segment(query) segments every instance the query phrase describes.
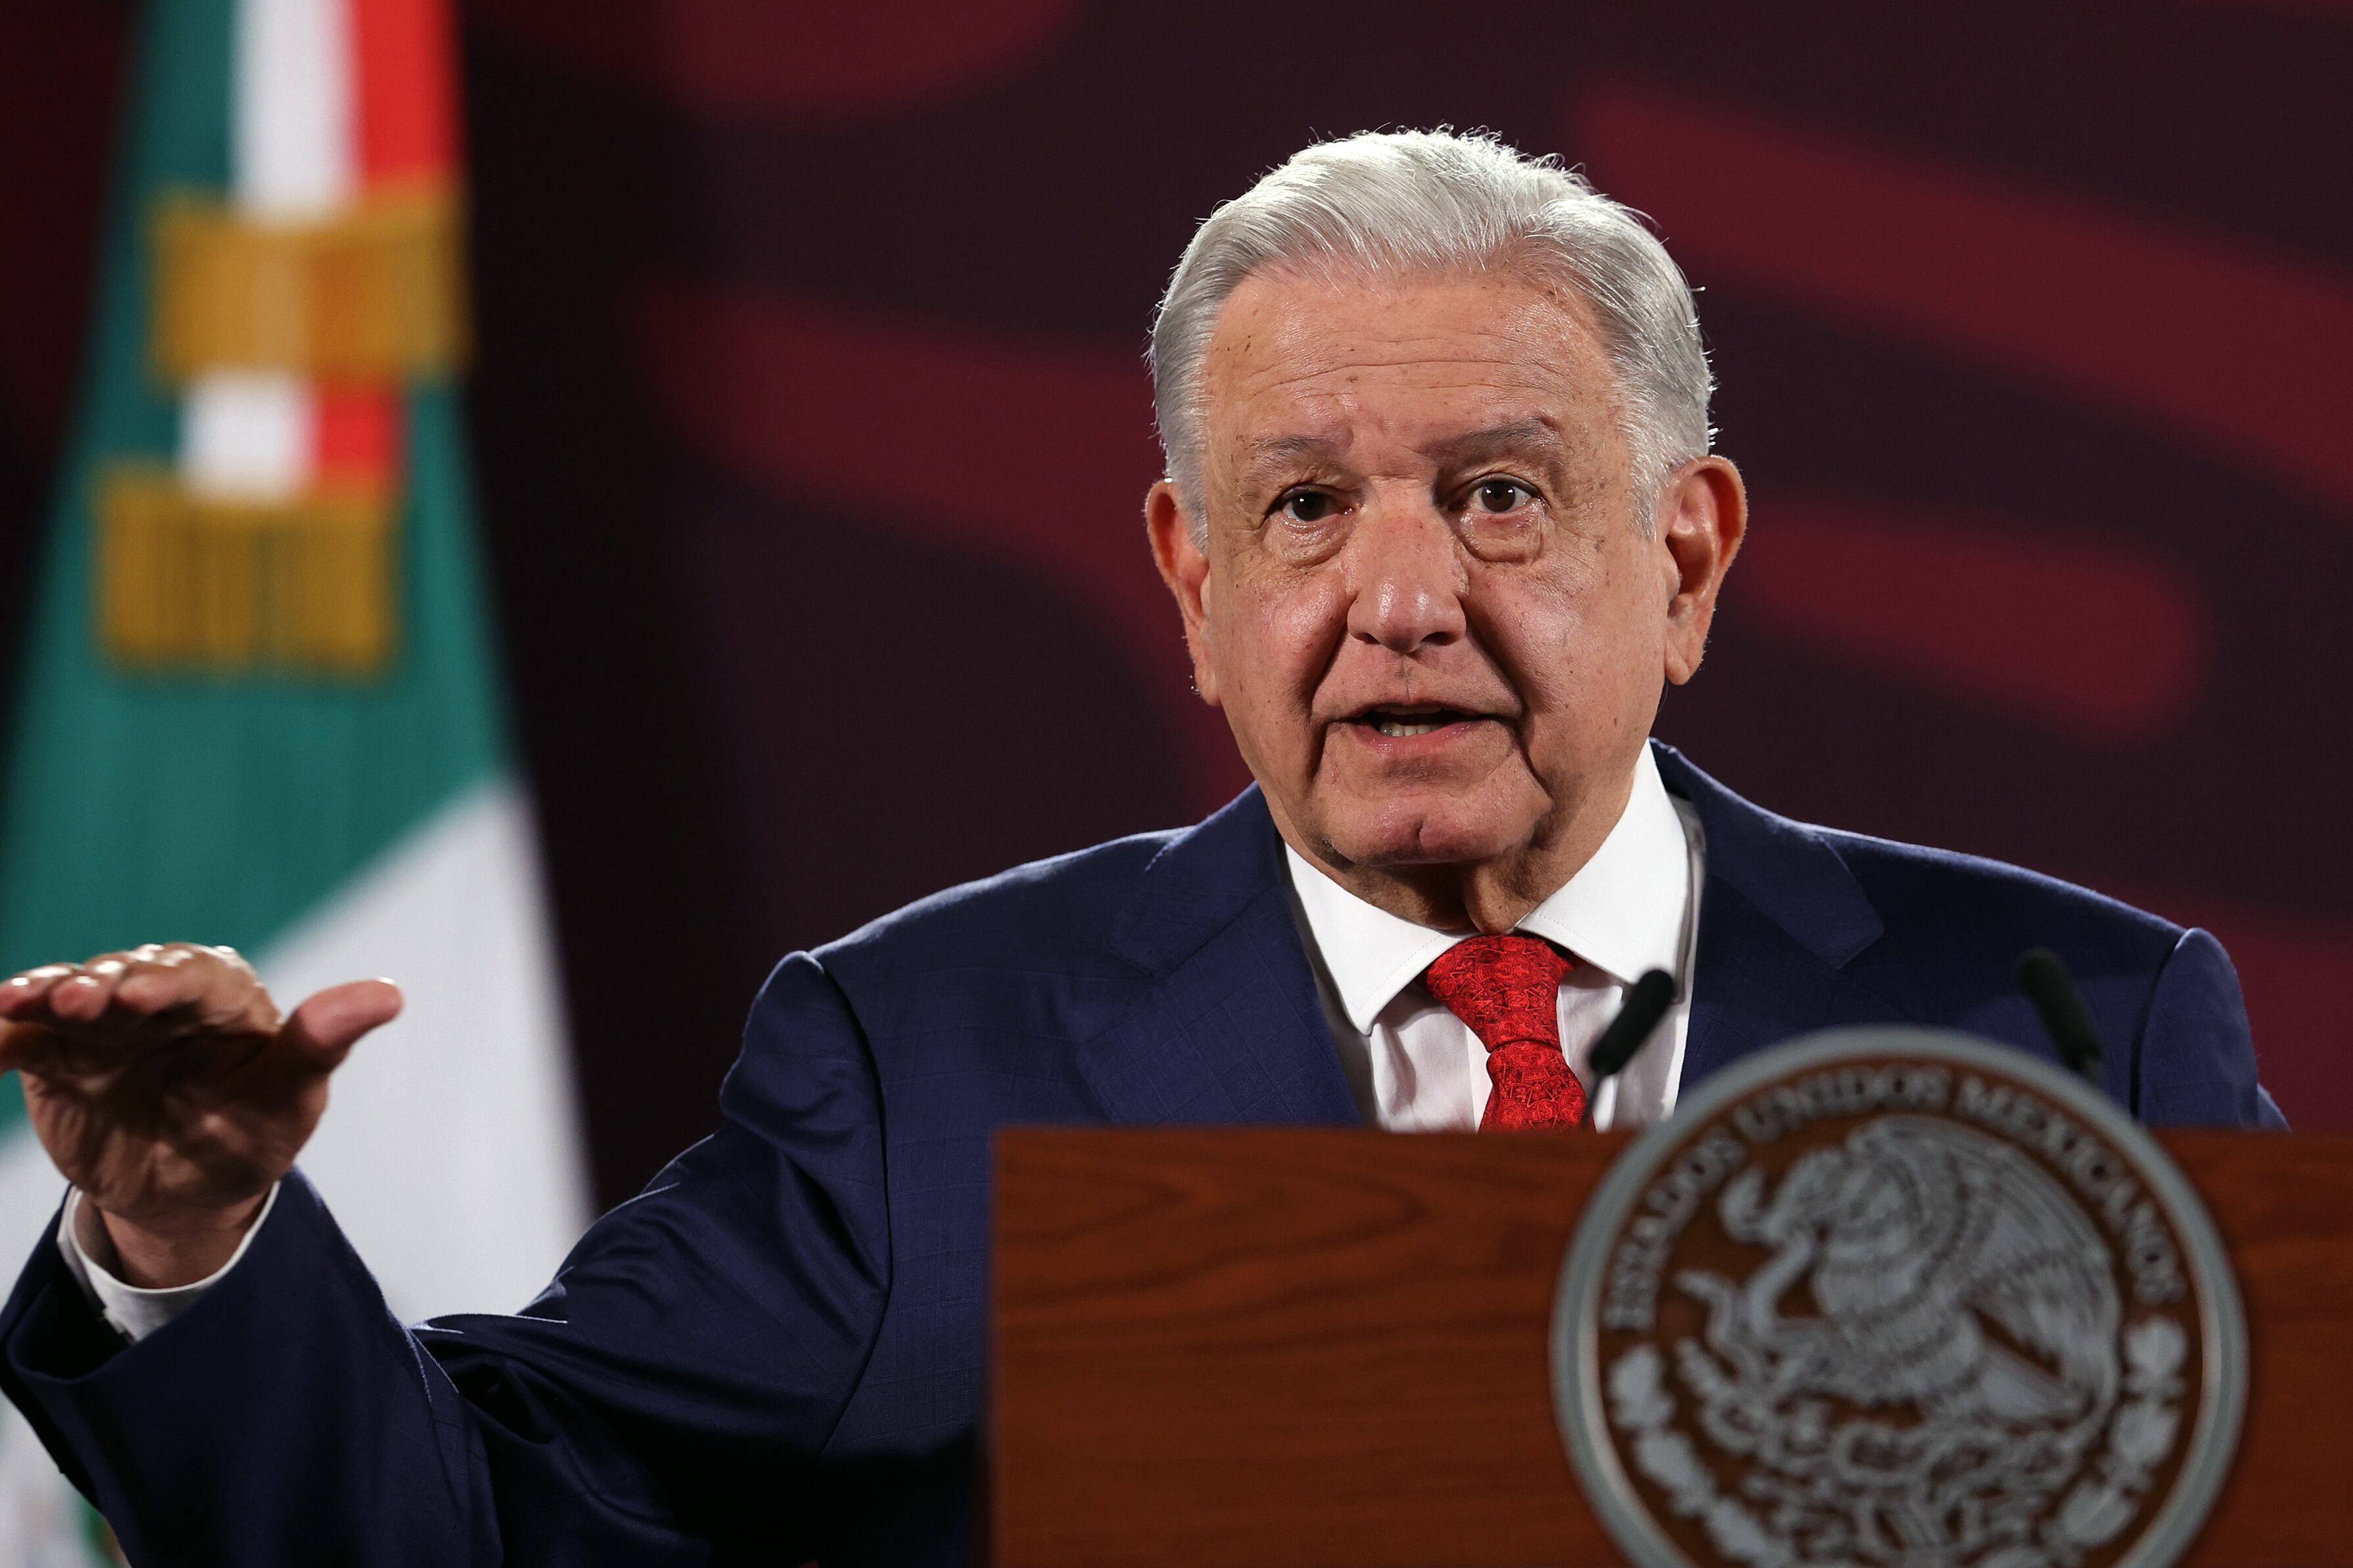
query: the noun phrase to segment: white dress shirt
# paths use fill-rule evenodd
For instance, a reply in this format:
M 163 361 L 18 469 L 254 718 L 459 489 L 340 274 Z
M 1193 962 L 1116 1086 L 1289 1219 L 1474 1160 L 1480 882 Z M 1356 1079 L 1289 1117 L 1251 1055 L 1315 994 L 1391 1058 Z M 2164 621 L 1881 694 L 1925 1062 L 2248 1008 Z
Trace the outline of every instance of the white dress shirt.
M 1695 817 L 1669 796 L 1646 746 L 1622 817 L 1587 865 L 1522 921 L 1517 929 L 1552 941 L 1579 960 L 1559 988 L 1560 1037 L 1570 1066 L 1590 1090 L 1589 1051 L 1633 983 L 1653 967 L 1676 976 L 1678 1001 L 1626 1068 L 1603 1085 L 1590 1105 L 1590 1124 L 1602 1130 L 1643 1125 L 1672 1110 L 1682 1065 L 1704 851 Z M 1342 1063 L 1366 1119 L 1392 1131 L 1476 1130 L 1490 1089 L 1483 1044 L 1418 984 L 1429 963 L 1468 936 L 1419 927 L 1359 900 L 1286 848 L 1299 924 Z M 74 1226 L 82 1194 L 69 1194 L 56 1237 L 69 1269 L 107 1321 L 135 1343 L 191 1306 L 240 1260 L 275 1204 L 275 1189 L 229 1262 L 206 1279 L 170 1289 L 142 1289 L 125 1283 L 82 1249 Z
M 1665 1117 L 1674 1104 L 1686 1037 L 1704 847 L 1696 818 L 1668 795 L 1647 746 L 1620 819 L 1584 868 L 1522 920 L 1516 930 L 1549 940 L 1578 960 L 1559 988 L 1557 1015 L 1564 1054 L 1590 1095 L 1588 1122 L 1600 1131 L 1644 1125 Z M 1286 848 L 1296 909 L 1337 1050 L 1366 1120 L 1392 1131 L 1476 1130 L 1490 1091 L 1484 1044 L 1419 983 L 1430 963 L 1472 933 L 1440 931 L 1413 923 L 1356 898 L 1294 851 Z M 1641 975 L 1655 967 L 1675 976 L 1678 1000 L 1626 1068 L 1593 1092 L 1589 1050 Z
M 69 1269 L 109 1323 L 134 1344 L 189 1308 L 233 1268 L 245 1254 L 271 1212 L 280 1189 L 273 1185 L 260 1210 L 227 1261 L 207 1278 L 184 1286 L 163 1289 L 142 1289 L 127 1284 L 80 1247 L 76 1224 L 84 1195 L 78 1190 L 69 1190 L 63 1207 L 57 1238 Z

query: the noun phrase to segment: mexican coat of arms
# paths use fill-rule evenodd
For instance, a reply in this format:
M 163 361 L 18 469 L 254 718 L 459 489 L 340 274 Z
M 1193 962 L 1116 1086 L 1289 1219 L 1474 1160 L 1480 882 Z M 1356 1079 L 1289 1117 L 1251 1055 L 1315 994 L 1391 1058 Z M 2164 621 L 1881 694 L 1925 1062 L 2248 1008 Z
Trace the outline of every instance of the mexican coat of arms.
M 2244 1394 L 2244 1329 L 2235 1288 L 2211 1226 L 2187 1184 L 2154 1142 L 2087 1085 L 2008 1047 L 1927 1031 L 1856 1029 L 1784 1047 L 1714 1080 L 1622 1157 L 1587 1215 L 1565 1268 L 1554 1332 L 1556 1405 L 1573 1458 L 1606 1526 L 1637 1563 L 1669 1568 L 2159 1568 L 2185 1550 L 2227 1468 Z

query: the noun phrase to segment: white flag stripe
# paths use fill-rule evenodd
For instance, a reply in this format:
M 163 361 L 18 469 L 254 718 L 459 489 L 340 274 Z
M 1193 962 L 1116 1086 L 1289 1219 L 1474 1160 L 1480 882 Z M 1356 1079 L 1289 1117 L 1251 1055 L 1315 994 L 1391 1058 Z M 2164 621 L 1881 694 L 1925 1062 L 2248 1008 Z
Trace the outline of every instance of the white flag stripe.
M 330 898 L 256 962 L 283 1006 L 329 984 L 380 975 L 396 981 L 407 998 L 402 1018 L 359 1045 L 334 1079 L 328 1114 L 300 1161 L 404 1321 L 455 1311 L 513 1311 L 544 1285 L 588 1218 L 589 1196 L 531 817 L 520 789 L 501 779 L 460 795 Z
M 90 1515 L 86 1505 L 49 1460 L 34 1430 L 12 1404 L 0 1412 L 0 1561 L 12 1568 L 92 1568 L 106 1562 L 90 1543 Z
M 233 195 L 246 215 L 265 221 L 308 221 L 331 216 L 350 203 L 357 188 L 357 115 L 349 0 L 242 0 L 237 14 L 233 75 Z
M 315 398 L 309 381 L 290 372 L 209 371 L 195 378 L 183 395 L 179 468 L 181 480 L 191 493 L 207 500 L 265 502 L 290 501 L 307 492 L 316 474 Z

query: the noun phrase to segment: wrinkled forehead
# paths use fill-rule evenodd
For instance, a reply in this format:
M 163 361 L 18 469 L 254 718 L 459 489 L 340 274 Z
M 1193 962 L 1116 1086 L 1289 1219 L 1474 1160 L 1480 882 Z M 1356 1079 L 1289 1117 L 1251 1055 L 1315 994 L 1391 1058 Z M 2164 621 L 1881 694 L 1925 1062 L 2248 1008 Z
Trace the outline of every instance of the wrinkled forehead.
M 1475 431 L 1533 424 L 1549 426 L 1566 436 L 1615 415 L 1615 376 L 1588 306 L 1577 294 L 1504 272 L 1404 279 L 1333 278 L 1291 273 L 1256 274 L 1236 289 L 1221 313 L 1205 361 L 1201 387 L 1206 457 L 1212 468 L 1229 472 L 1272 453 L 1360 448 L 1393 442 L 1421 447 Z

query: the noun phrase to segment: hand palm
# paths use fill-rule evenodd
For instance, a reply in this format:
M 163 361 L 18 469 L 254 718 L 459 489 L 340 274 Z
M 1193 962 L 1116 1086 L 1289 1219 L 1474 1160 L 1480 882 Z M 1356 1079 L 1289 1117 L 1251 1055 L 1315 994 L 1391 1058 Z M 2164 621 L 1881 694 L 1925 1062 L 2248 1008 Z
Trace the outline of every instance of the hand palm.
M 268 1033 L 249 1028 L 197 1032 L 142 1029 L 130 1037 L 50 1027 L 20 1058 L 27 1108 L 37 1134 L 62 1173 L 103 1210 L 126 1219 L 152 1224 L 185 1211 L 226 1209 L 258 1197 L 284 1174 L 321 1119 L 327 1100 L 327 1078 Z
M 174 943 L 27 972 L 0 985 L 0 1070 L 20 1068 L 34 1130 L 59 1170 L 111 1219 L 157 1231 L 205 1226 L 250 1205 L 289 1170 L 325 1110 L 330 1075 L 359 1037 L 398 1012 L 399 993 L 383 981 L 331 987 L 283 1018 L 249 965 L 229 950 Z

